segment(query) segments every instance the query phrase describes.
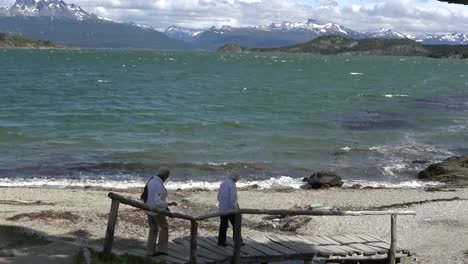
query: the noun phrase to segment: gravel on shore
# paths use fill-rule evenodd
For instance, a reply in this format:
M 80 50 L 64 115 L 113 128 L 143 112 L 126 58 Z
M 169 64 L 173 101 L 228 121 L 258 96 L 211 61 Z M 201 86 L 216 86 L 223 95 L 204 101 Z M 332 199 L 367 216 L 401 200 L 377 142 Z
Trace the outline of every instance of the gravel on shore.
M 455 189 L 428 190 L 420 189 L 344 189 L 310 190 L 239 190 L 239 205 L 244 208 L 284 209 L 319 207 L 318 206 L 349 210 L 376 210 L 380 209 L 403 210 L 414 210 L 417 216 L 398 216 L 398 246 L 408 249 L 414 254 L 411 258 L 406 259 L 404 263 L 468 263 L 468 188 Z M 16 225 L 28 227 L 45 233 L 49 236 L 85 244 L 101 245 L 105 234 L 110 204 L 110 200 L 107 196 L 108 190 L 84 189 L 9 188 L 0 188 L 0 225 Z M 365 232 L 373 234 L 389 241 L 390 223 L 390 216 L 371 216 L 349 217 L 328 216 L 304 218 L 298 217 L 291 219 L 285 224 L 276 219 L 276 223 L 266 216 L 244 216 L 243 235 L 254 234 L 258 232 L 276 232 L 304 234 L 335 234 Z M 121 246 L 137 244 L 144 247 L 148 229 L 144 212 L 121 204 L 116 232 L 116 244 Z M 170 210 L 195 215 L 199 215 L 217 211 L 216 191 L 185 190 L 169 192 L 169 200 L 179 203 Z M 182 220 L 172 219 L 170 223 L 170 238 L 189 235 L 189 223 Z M 218 219 L 213 219 L 200 224 L 201 235 L 217 235 Z M 117 193 L 137 199 L 141 190 L 116 191 Z

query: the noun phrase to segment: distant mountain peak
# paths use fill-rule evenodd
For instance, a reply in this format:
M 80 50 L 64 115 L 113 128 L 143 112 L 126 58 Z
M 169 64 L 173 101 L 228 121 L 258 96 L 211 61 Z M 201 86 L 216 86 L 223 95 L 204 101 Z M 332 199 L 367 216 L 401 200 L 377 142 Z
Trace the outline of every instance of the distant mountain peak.
M 381 28 L 377 30 L 364 33 L 366 37 L 373 38 L 377 38 L 396 39 L 403 39 L 410 38 L 409 36 L 399 32 L 395 31 L 391 29 L 385 28 Z
M 68 4 L 62 0 L 17 0 L 12 6 L 8 8 L 4 8 L 3 11 L 0 8 L 0 14 L 4 16 L 41 16 L 59 18 L 67 18 L 76 20 L 97 19 L 96 15 L 87 12 L 80 7 L 74 4 Z

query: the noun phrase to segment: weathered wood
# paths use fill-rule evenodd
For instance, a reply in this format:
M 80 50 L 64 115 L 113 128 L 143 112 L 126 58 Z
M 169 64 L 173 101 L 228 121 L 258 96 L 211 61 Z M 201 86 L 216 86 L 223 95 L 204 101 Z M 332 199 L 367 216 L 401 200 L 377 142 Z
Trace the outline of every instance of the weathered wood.
M 245 242 L 247 243 L 257 250 L 258 250 L 269 256 L 283 256 L 284 254 L 268 247 L 263 244 L 259 243 L 256 241 L 250 238 L 244 238 Z
M 122 196 L 112 192 L 111 191 L 108 195 L 109 198 L 120 201 L 121 203 L 129 205 L 143 210 L 148 211 L 154 212 L 172 218 L 178 218 L 188 220 L 190 221 L 195 220 L 192 216 L 187 215 L 180 213 L 173 213 L 166 210 L 158 209 L 159 208 L 150 207 L 145 204 L 135 200 L 128 198 Z
M 198 222 L 192 220 L 191 222 L 190 235 L 190 264 L 196 264 L 197 262 L 197 250 L 198 230 Z
M 214 253 L 203 248 L 197 247 L 197 259 L 196 257 L 197 263 L 201 261 L 209 263 L 216 262 L 224 259 L 224 257 L 223 256 L 215 255 Z M 179 245 L 179 246 L 184 247 L 190 249 L 191 245 L 190 241 L 187 240 L 182 238 L 180 238 L 173 241 Z M 190 260 L 189 258 L 189 262 L 190 264 Z
M 396 250 L 397 234 L 396 227 L 397 215 L 393 214 L 391 216 L 391 234 L 390 249 L 388 253 L 388 263 L 391 264 L 395 264 L 396 262 Z
M 161 262 L 177 264 L 186 264 L 187 262 L 187 260 L 181 259 L 180 256 L 176 256 L 172 254 L 171 253 L 169 249 L 169 256 L 162 256 L 152 257 L 146 256 L 146 250 L 145 250 L 138 248 L 129 248 L 128 250 L 127 248 L 127 253 L 129 252 L 134 254 L 144 256 L 152 259 L 153 260 L 160 260 Z
M 312 236 L 298 235 L 299 238 L 314 244 L 319 245 L 338 245 L 340 244 L 335 241 L 331 241 L 319 236 Z
M 109 212 L 108 222 L 103 249 L 103 255 L 106 256 L 110 256 L 111 254 L 114 237 L 115 229 L 115 227 L 117 223 L 118 215 L 119 201 L 113 199 L 111 203 L 110 214 Z
M 367 241 L 363 239 L 356 235 L 352 234 L 344 234 L 346 235 L 342 235 L 347 237 L 352 241 L 354 242 L 352 243 L 363 243 Z
M 305 258 L 316 256 L 315 255 L 317 254 L 318 250 L 317 246 L 306 243 L 298 238 L 294 239 L 294 237 L 289 237 L 277 234 L 270 234 L 269 237 L 271 238 L 275 237 L 276 241 L 281 241 L 281 245 L 283 245 L 287 247 L 301 252 Z
M 384 215 L 413 215 L 417 214 L 413 211 L 354 211 L 326 210 L 299 210 L 277 209 L 241 209 L 220 213 L 214 213 L 195 217 L 196 221 L 205 220 L 211 218 L 233 214 L 253 214 L 270 215 L 293 216 L 299 215 L 308 216 L 349 216 Z
M 235 217 L 235 226 L 233 227 L 236 231 L 234 235 L 234 246 L 233 259 L 233 263 L 236 264 L 240 263 L 241 250 L 242 236 L 241 237 L 242 229 L 242 214 L 236 214 Z
M 280 252 L 284 254 L 286 258 L 293 258 L 301 255 L 300 251 L 294 250 L 275 242 L 274 238 L 269 238 L 268 236 L 264 235 L 258 235 L 254 237 L 256 238 L 251 238 L 253 239 L 272 249 Z

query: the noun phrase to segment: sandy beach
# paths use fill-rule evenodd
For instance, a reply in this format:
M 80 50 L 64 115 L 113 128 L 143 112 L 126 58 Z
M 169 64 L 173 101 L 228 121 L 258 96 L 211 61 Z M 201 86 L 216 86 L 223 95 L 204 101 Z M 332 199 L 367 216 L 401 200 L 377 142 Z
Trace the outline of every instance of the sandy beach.
M 404 210 L 415 210 L 417 216 L 399 216 L 398 221 L 398 245 L 411 251 L 414 255 L 403 263 L 468 263 L 468 188 L 431 190 L 417 189 L 343 189 L 311 190 L 241 190 L 239 194 L 240 206 L 244 208 L 279 208 L 286 209 L 322 206 L 350 210 L 377 210 L 381 209 Z M 11 225 L 24 226 L 44 233 L 49 236 L 85 245 L 101 245 L 105 233 L 110 204 L 110 199 L 106 197 L 110 190 L 74 189 L 14 188 L 1 188 L 0 195 L 0 225 Z M 304 234 L 331 234 L 367 232 L 388 240 L 390 229 L 390 216 L 338 217 L 334 216 L 305 218 L 297 217 L 273 222 L 263 216 L 245 216 L 243 230 L 245 236 L 259 232 L 276 232 Z M 121 204 L 116 232 L 116 247 L 124 247 L 128 245 L 144 247 L 147 234 L 146 216 L 143 212 Z M 216 211 L 216 191 L 194 191 L 184 190 L 170 192 L 169 200 L 179 203 L 171 210 L 196 215 Z M 170 238 L 189 235 L 189 223 L 179 220 L 170 220 Z M 200 229 L 201 234 L 217 234 L 218 219 L 202 222 Z M 114 190 L 114 192 L 137 199 L 141 190 Z

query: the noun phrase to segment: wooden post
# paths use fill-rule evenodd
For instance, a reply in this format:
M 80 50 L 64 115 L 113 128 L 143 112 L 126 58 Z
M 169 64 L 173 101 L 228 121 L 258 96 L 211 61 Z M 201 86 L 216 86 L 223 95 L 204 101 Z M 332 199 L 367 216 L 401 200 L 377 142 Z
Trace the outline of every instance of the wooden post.
M 104 243 L 103 252 L 104 256 L 110 256 L 111 254 L 112 247 L 114 236 L 115 227 L 117 222 L 119 203 L 120 203 L 118 200 L 112 199 L 111 207 L 109 215 L 107 228 Z
M 388 263 L 391 264 L 395 264 L 396 262 L 396 246 L 397 236 L 396 227 L 397 215 L 393 214 L 391 216 L 391 235 L 390 248 L 388 254 Z
M 241 241 L 242 225 L 242 215 L 241 213 L 237 213 L 235 216 L 235 230 L 236 230 L 234 238 L 234 246 L 233 263 L 235 264 L 239 264 L 240 262 L 240 255 L 241 247 L 242 239 Z
M 197 249 L 198 229 L 198 222 L 193 220 L 191 222 L 190 236 L 191 234 L 190 241 L 190 264 L 196 264 L 197 262 Z

